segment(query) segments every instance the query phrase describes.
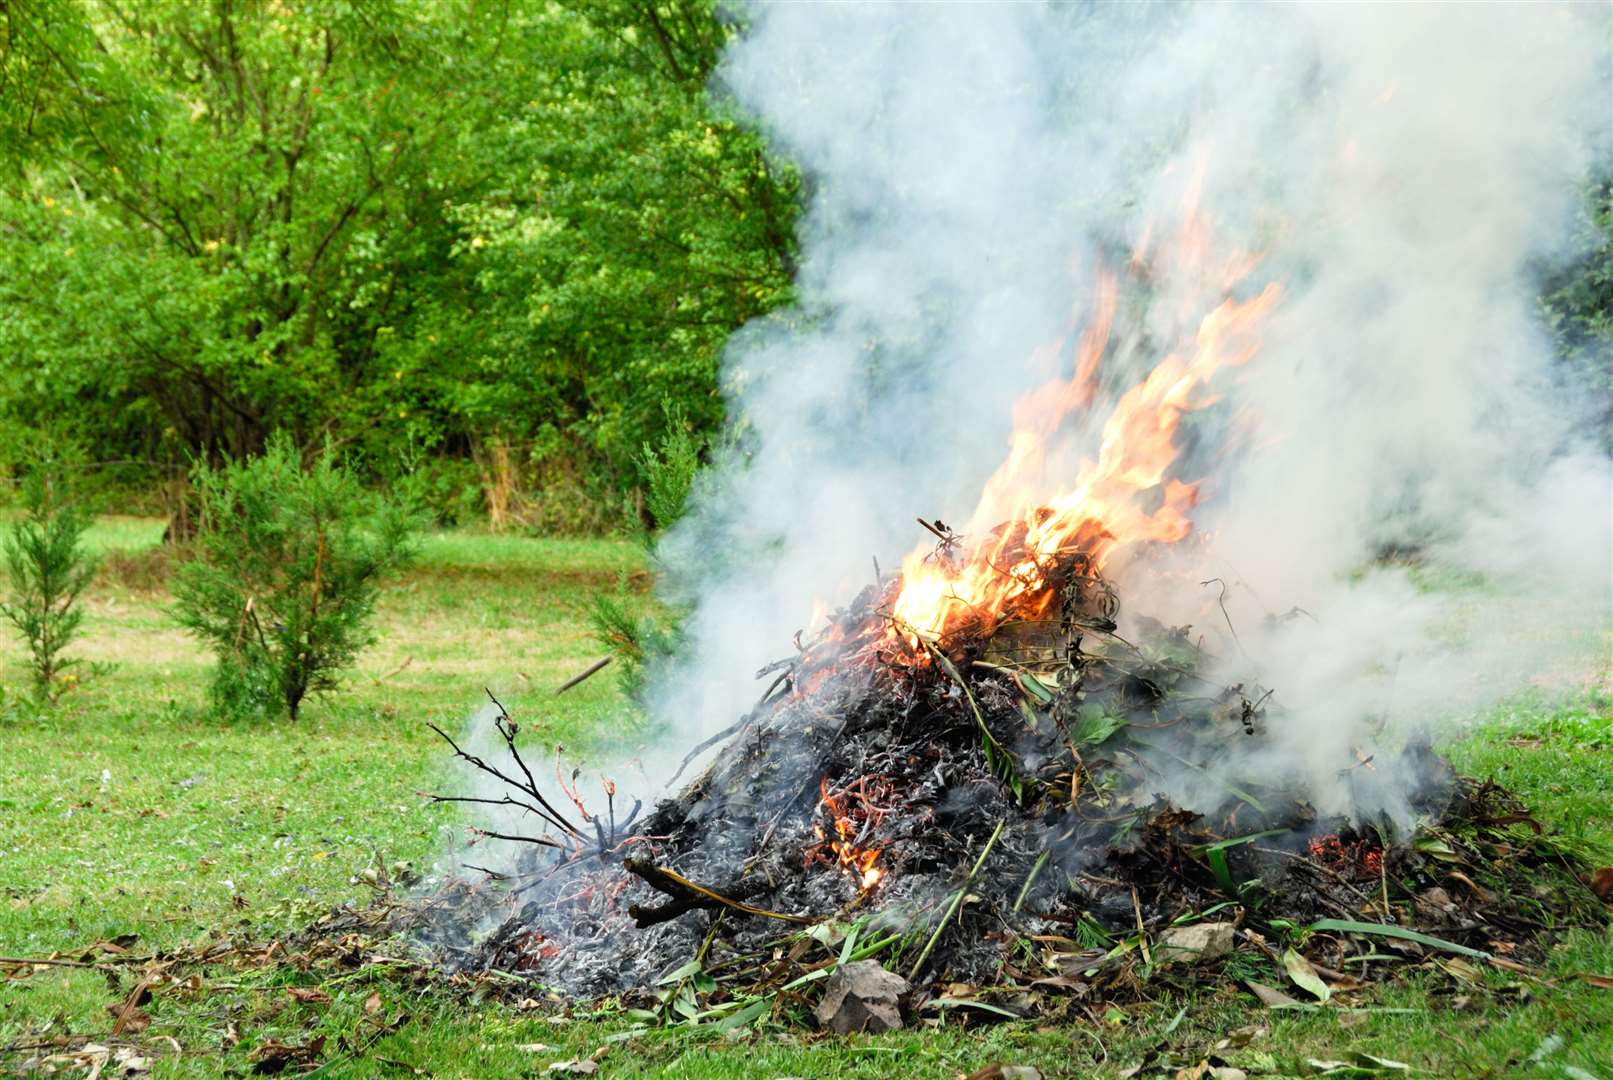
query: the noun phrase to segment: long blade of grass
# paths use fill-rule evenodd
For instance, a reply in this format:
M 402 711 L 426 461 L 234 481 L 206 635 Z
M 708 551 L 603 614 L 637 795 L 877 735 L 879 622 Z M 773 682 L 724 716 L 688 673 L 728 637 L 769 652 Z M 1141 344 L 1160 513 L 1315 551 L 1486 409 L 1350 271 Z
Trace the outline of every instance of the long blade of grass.
M 1455 943 L 1434 936 L 1392 925 L 1333 919 L 1323 919 L 1311 924 L 1310 931 L 1331 931 L 1388 937 L 1411 941 L 1429 947 L 1468 957 L 1486 960 L 1494 959 L 1491 953 Z

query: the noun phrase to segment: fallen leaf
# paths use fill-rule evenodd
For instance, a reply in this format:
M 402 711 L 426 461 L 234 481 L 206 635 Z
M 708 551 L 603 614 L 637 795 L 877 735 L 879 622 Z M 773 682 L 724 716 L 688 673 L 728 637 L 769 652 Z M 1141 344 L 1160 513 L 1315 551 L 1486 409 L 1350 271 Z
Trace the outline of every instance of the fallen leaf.
M 299 1002 L 307 1004 L 321 1004 L 331 1002 L 331 996 L 320 988 L 300 987 L 287 987 L 286 991 L 289 996 Z
M 1368 1068 L 1381 1073 L 1388 1072 L 1410 1072 L 1412 1068 L 1409 1064 L 1363 1052 L 1356 1051 L 1351 1054 L 1352 1061 L 1358 1067 Z
M 1576 977 L 1591 986 L 1603 989 L 1613 990 L 1613 976 L 1583 972 L 1577 972 Z
M 1029 1066 L 994 1063 L 968 1075 L 964 1080 L 1042 1080 L 1043 1075 L 1039 1069 Z
M 1508 971 L 1533 977 L 1539 974 L 1536 970 L 1528 966 L 1500 956 L 1490 956 L 1488 962 L 1494 966 Z
M 1281 1008 L 1299 1006 L 1300 1002 L 1279 990 L 1257 982 L 1245 980 L 1244 984 L 1267 1008 Z
M 307 1043 L 299 1045 L 270 1040 L 261 1044 L 250 1053 L 249 1059 L 253 1064 L 253 1071 L 261 1075 L 274 1075 L 284 1070 L 291 1064 L 311 1063 L 322 1054 L 325 1037 L 321 1035 L 314 1038 Z
M 1590 887 L 1594 894 L 1605 903 L 1613 904 L 1613 867 L 1602 867 L 1594 871 L 1591 877 Z
M 151 1017 L 142 1009 L 132 1006 L 110 1005 L 107 1010 L 116 1020 L 114 1027 L 118 1034 L 137 1034 L 147 1029 L 151 1023 Z
M 373 1014 L 381 1010 L 382 1002 L 381 996 L 378 991 L 374 991 L 365 1000 L 363 1004 L 363 1009 L 366 1014 Z
M 149 1058 L 140 1055 L 132 1049 L 125 1047 L 116 1050 L 113 1055 L 114 1076 L 121 1078 L 129 1078 L 147 1076 L 151 1071 L 151 1062 Z
M 1229 1032 L 1227 1036 L 1217 1041 L 1215 1045 L 1215 1050 L 1241 1049 L 1247 1046 L 1253 1041 L 1269 1033 L 1269 1027 L 1263 1024 L 1252 1024 L 1239 1027 Z
M 1324 1004 L 1331 998 L 1331 990 L 1315 971 L 1310 962 L 1292 948 L 1287 948 L 1283 955 L 1283 966 L 1292 981 Z
M 597 1072 L 599 1067 L 597 1063 L 589 1059 L 579 1059 L 549 1064 L 547 1071 L 551 1073 L 582 1075 L 591 1075 Z
M 149 1026 L 150 1018 L 138 1008 L 149 1001 L 151 997 L 150 988 L 163 977 L 160 969 L 147 973 L 118 1005 L 108 1006 L 108 1010 L 114 1018 L 114 1022 L 111 1034 L 117 1036 L 129 1031 L 140 1031 Z
M 529 1043 L 527 1044 L 517 1044 L 514 1048 L 517 1050 L 530 1053 L 546 1053 L 553 1049 L 549 1044 L 539 1043 Z

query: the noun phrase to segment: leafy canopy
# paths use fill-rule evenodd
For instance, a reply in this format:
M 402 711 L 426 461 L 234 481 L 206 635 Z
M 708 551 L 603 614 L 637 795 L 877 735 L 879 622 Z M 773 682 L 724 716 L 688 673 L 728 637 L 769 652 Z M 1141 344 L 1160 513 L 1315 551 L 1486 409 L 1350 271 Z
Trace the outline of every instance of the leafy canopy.
M 606 486 L 642 484 L 640 447 L 660 440 L 670 399 L 701 432 L 721 421 L 717 353 L 734 327 L 788 299 L 797 182 L 705 87 L 731 27 L 716 20 L 709 0 L 593 0 L 573 5 L 527 0 L 317 0 L 249 4 L 224 0 L 17 0 L 0 8 L 0 422 L 44 415 L 72 417 L 99 457 L 217 461 L 262 450 L 271 431 L 286 429 L 306 452 L 330 438 L 385 477 L 410 446 L 465 459 L 489 438 L 522 442 L 541 456 L 583 457 Z

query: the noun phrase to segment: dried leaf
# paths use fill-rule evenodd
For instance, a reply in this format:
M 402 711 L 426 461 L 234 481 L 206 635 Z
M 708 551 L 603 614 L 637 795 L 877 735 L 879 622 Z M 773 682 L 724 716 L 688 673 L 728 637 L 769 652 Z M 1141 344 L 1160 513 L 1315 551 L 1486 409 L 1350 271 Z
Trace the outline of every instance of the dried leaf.
M 1300 1002 L 1279 990 L 1257 982 L 1246 980 L 1243 984 L 1268 1008 L 1282 1008 L 1300 1006 Z
M 287 987 L 286 991 L 288 995 L 298 1002 L 306 1004 L 323 1004 L 332 1001 L 330 995 L 321 989 L 308 987 Z
M 117 1034 L 139 1034 L 151 1025 L 151 1017 L 144 1010 L 132 1005 L 112 1005 L 107 1007 L 108 1013 L 116 1019 L 114 1029 Z
M 1296 985 L 1305 990 L 1324 1004 L 1331 998 L 1331 990 L 1315 971 L 1310 962 L 1292 948 L 1287 948 L 1283 955 L 1283 965 L 1290 978 Z
M 280 1073 L 293 1063 L 311 1063 L 321 1055 L 326 1036 L 320 1035 L 305 1044 L 298 1045 L 272 1040 L 267 1040 L 254 1049 L 249 1056 L 254 1072 L 261 1075 L 271 1075 Z
M 993 1063 L 968 1075 L 964 1080 L 1043 1080 L 1043 1075 L 1039 1069 L 1029 1066 Z
M 1409 1064 L 1363 1052 L 1352 1052 L 1351 1057 L 1354 1063 L 1358 1068 L 1363 1067 L 1382 1073 L 1395 1072 L 1409 1072 L 1413 1069 Z
M 1575 975 L 1582 981 L 1594 987 L 1602 989 L 1613 990 L 1613 976 L 1604 975 L 1585 972 L 1579 972 Z
M 380 1010 L 382 1005 L 382 1001 L 381 996 L 378 991 L 374 991 L 365 1000 L 363 1004 L 363 1009 L 366 1014 L 374 1014 Z
M 592 1075 L 598 1071 L 599 1065 L 593 1060 L 580 1058 L 549 1064 L 547 1071 L 551 1073 L 582 1075 Z

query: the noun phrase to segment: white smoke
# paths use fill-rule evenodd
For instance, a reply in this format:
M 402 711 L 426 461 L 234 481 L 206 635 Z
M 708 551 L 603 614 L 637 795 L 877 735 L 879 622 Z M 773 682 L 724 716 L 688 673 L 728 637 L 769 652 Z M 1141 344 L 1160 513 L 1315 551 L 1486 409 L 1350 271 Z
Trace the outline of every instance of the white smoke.
M 652 707 L 684 746 L 731 723 L 760 693 L 749 673 L 782 654 L 819 603 L 843 603 L 920 540 L 915 514 L 965 519 L 1005 448 L 1012 402 L 1070 360 L 1038 346 L 1067 334 L 1100 269 L 1171 217 L 1196 163 L 1204 163 L 1202 206 L 1228 250 L 1262 253 L 1257 278 L 1284 286 L 1258 358 L 1222 384 L 1218 416 L 1195 420 L 1183 478 L 1207 480 L 1195 521 L 1212 539 L 1172 554 L 1173 567 L 1132 564 L 1120 584 L 1123 605 L 1213 632 L 1224 623 L 1203 577 L 1228 581 L 1227 614 L 1288 714 L 1274 765 L 1312 776 L 1322 810 L 1348 809 L 1330 776 L 1369 723 L 1418 721 L 1508 693 L 1565 656 L 1605 650 L 1613 615 L 1613 489 L 1608 460 L 1573 430 L 1578 410 L 1551 388 L 1549 347 L 1535 321 L 1529 267 L 1557 250 L 1609 117 L 1607 5 L 953 5 L 780 3 L 754 6 L 719 78 L 809 179 L 798 310 L 748 327 L 728 350 L 725 381 L 747 435 L 699 491 L 690 515 L 662 545 L 671 591 L 694 604 L 687 654 L 655 679 Z M 1205 280 L 1162 280 L 1146 311 L 1122 307 L 1093 420 L 1176 340 L 1182 297 L 1205 293 Z M 1463 571 L 1479 584 L 1431 590 L 1394 567 L 1362 572 L 1387 545 L 1417 546 L 1427 575 Z M 1092 419 L 1074 420 L 1072 452 L 1092 455 Z M 1262 617 L 1298 605 L 1313 615 L 1262 628 Z

